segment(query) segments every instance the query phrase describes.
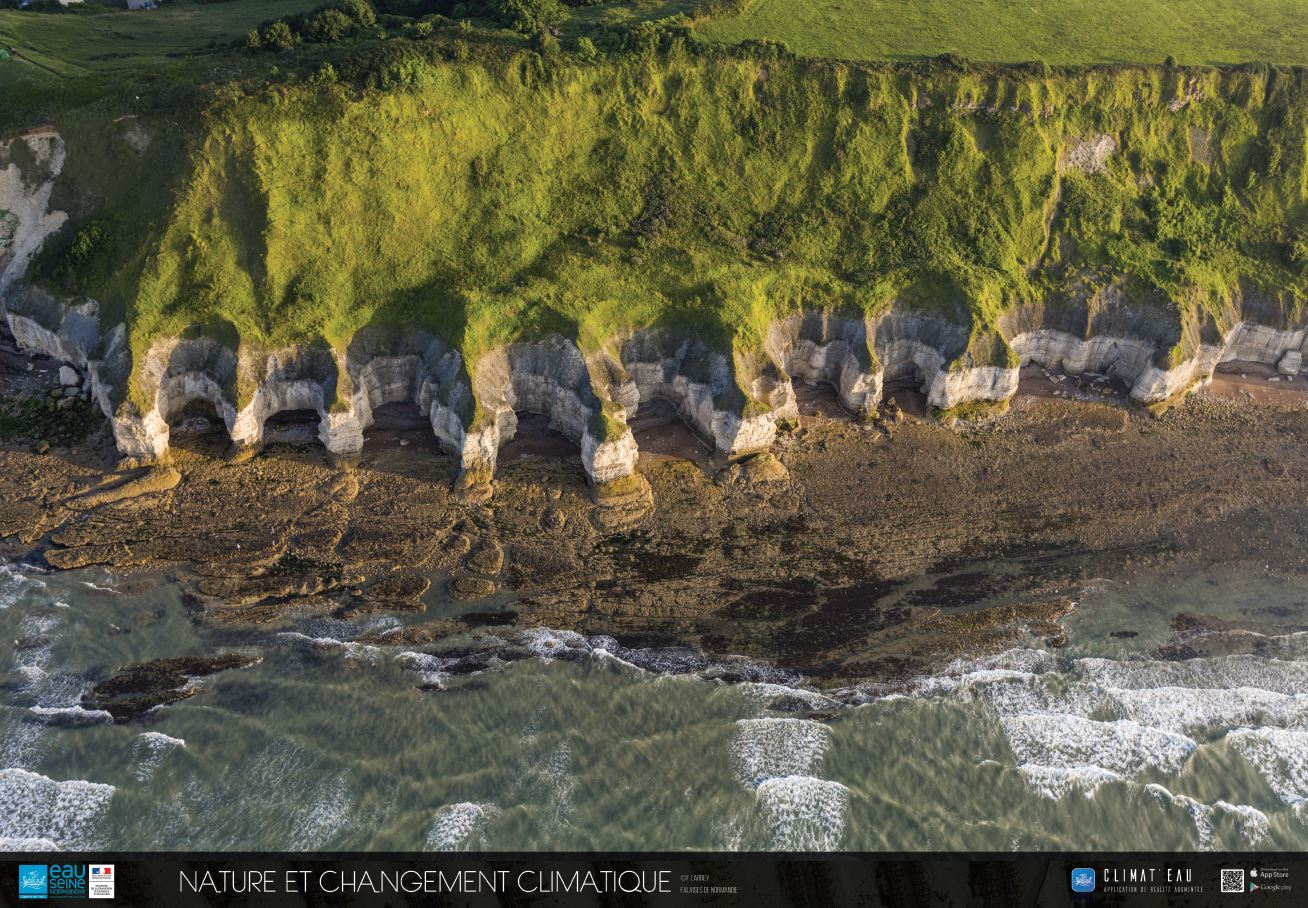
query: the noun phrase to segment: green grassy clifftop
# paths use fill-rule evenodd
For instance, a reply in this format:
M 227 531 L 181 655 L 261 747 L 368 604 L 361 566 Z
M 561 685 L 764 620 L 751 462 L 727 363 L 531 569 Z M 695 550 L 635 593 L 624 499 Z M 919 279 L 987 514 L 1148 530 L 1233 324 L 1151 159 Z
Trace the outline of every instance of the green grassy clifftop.
M 342 351 L 359 328 L 379 322 L 429 328 L 473 359 L 497 344 L 556 331 L 593 350 L 636 328 L 690 327 L 709 342 L 748 352 L 760 348 L 768 321 L 802 309 L 878 313 L 897 303 L 969 326 L 972 362 L 1002 364 L 1012 357 L 998 330 L 1007 312 L 1085 329 L 1084 308 L 1097 287 L 1118 286 L 1135 311 L 1156 312 L 1164 349 L 1249 314 L 1272 325 L 1297 320 L 1308 294 L 1308 73 L 1260 66 L 1225 69 L 1138 67 L 1077 70 L 837 63 L 696 47 L 675 36 L 660 49 L 584 60 L 558 51 L 503 51 L 454 60 L 436 43 L 395 41 L 345 85 L 331 68 L 306 84 L 227 89 L 196 118 L 117 118 L 86 108 L 62 118 L 69 159 L 54 201 L 75 215 L 38 260 L 31 276 L 66 294 L 89 295 L 127 323 L 137 356 L 156 338 L 198 325 L 256 347 L 321 341 Z
M 275 345 L 318 337 L 340 346 L 361 326 L 377 320 L 427 325 L 472 354 L 514 337 L 553 329 L 595 344 L 627 329 L 678 321 L 746 346 L 757 343 L 766 320 L 801 307 L 872 311 L 899 299 L 991 328 L 1006 308 L 1061 298 L 1088 270 L 1131 281 L 1142 295 L 1220 317 L 1245 281 L 1297 308 L 1304 298 L 1307 97 L 1300 72 L 1135 69 L 1046 76 L 881 69 L 673 53 L 582 66 L 523 54 L 501 65 L 447 64 L 411 57 L 406 85 L 359 94 L 334 85 L 270 89 L 215 104 L 179 169 L 175 192 L 142 232 L 100 211 L 106 233 L 126 235 L 93 251 L 105 260 L 81 290 L 128 314 L 135 345 L 198 322 L 225 320 L 246 340 Z M 1104 135 L 1118 148 L 1080 163 L 1068 157 Z

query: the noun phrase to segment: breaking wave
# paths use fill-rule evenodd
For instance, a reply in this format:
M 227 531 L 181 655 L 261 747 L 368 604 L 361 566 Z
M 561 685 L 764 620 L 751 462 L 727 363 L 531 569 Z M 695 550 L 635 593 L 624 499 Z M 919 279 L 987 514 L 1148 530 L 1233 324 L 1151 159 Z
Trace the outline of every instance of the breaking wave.
M 813 720 L 791 718 L 738 719 L 736 734 L 731 748 L 738 780 L 744 788 L 757 788 L 762 782 L 772 778 L 813 775 L 817 772 L 831 740 L 831 728 Z
M 56 781 L 40 774 L 23 769 L 12 768 L 0 770 L 0 835 L 6 842 L 40 840 L 52 842 L 61 850 L 90 849 L 97 846 L 95 835 L 97 826 L 115 793 L 115 786 L 79 780 Z
M 769 849 L 781 851 L 832 851 L 839 848 L 843 837 L 849 798 L 848 789 L 840 783 L 801 775 L 769 778 L 760 783 L 756 792 L 760 812 L 770 835 Z

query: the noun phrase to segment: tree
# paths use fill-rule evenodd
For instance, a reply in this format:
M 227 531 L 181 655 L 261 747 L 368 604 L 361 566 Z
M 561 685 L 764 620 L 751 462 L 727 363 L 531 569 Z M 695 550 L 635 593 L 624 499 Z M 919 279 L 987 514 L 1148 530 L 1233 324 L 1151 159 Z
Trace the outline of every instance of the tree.
M 303 27 L 303 36 L 308 42 L 328 44 L 338 41 L 352 33 L 355 29 L 355 23 L 352 19 L 339 9 L 328 9 L 319 13 L 308 20 Z
M 377 18 L 374 8 L 367 0 L 342 0 L 336 5 L 338 9 L 360 27 L 368 28 L 376 24 Z
M 567 16 L 567 9 L 560 0 L 490 0 L 487 4 L 488 11 L 502 23 L 519 31 L 530 34 L 541 32 L 563 21 Z
M 262 46 L 271 50 L 284 50 L 296 45 L 299 39 L 286 22 L 279 20 L 268 25 L 262 32 Z

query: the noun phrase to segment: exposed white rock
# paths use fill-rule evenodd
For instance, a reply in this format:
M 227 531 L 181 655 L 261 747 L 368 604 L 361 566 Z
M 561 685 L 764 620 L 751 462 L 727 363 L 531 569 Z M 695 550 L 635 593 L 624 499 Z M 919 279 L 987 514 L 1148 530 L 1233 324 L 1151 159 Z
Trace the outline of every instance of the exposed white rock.
M 584 470 L 593 482 L 606 483 L 634 473 L 638 452 L 621 407 L 611 407 L 607 417 L 587 362 L 576 344 L 555 334 L 535 343 L 516 343 L 492 352 L 478 361 L 472 387 L 486 423 L 471 441 L 478 459 L 493 470 L 495 450 L 515 435 L 518 412 L 537 413 L 548 417 L 550 426 L 580 445 Z
M 769 327 L 766 345 L 768 353 L 788 376 L 810 382 L 826 382 L 834 387 L 843 406 L 856 414 L 870 414 L 880 401 L 882 376 L 868 345 L 869 330 L 866 320 L 820 313 L 806 313 L 775 321 Z
M 725 353 L 709 351 L 695 338 L 674 339 L 661 332 L 642 332 L 630 337 L 621 349 L 622 364 L 637 389 L 640 402 L 661 398 L 674 404 L 682 418 L 702 436 L 712 441 L 717 450 L 732 456 L 764 450 L 771 445 L 776 433 L 776 413 L 761 402 L 749 402 L 736 383 L 731 361 Z
M 1064 148 L 1061 159 L 1061 164 L 1066 167 L 1090 174 L 1099 173 L 1105 169 L 1108 160 L 1118 147 L 1118 143 L 1115 137 L 1106 134 L 1094 133 L 1073 142 Z
M 1019 369 L 990 366 L 974 367 L 940 369 L 931 381 L 927 404 L 932 408 L 949 409 L 966 403 L 1004 401 L 1012 397 L 1018 390 Z
M 1300 353 L 1308 333 L 1303 329 L 1280 330 L 1248 322 L 1239 322 L 1228 331 L 1219 344 L 1199 344 L 1194 355 L 1167 369 L 1156 363 L 1161 353 L 1152 342 L 1126 337 L 1099 336 L 1084 340 L 1066 332 L 1043 329 L 1024 333 L 1010 339 L 1009 344 L 1024 362 L 1034 362 L 1046 368 L 1077 374 L 1088 371 L 1110 374 L 1130 387 L 1133 398 L 1147 404 L 1163 402 L 1210 381 L 1217 365 L 1222 362 L 1236 360 L 1274 364 L 1292 353 Z
M 876 353 L 884 366 L 884 382 L 911 380 L 920 386 L 931 408 L 947 409 L 971 402 L 1007 400 L 1017 391 L 1018 369 L 999 366 L 978 366 L 970 364 L 967 353 L 968 327 L 934 316 L 916 314 L 897 310 L 879 319 L 875 327 Z
M 1278 370 L 1283 374 L 1292 376 L 1298 374 L 1302 368 L 1303 360 L 1302 352 L 1298 350 L 1292 350 L 1286 352 L 1281 358 L 1278 364 Z
M 77 371 L 68 365 L 60 366 L 59 375 L 60 384 L 65 387 L 78 387 L 81 383 L 81 378 Z
M 0 142 L 0 195 L 0 311 L 2 311 L 7 289 L 25 273 L 28 264 L 48 236 L 60 228 L 68 218 L 63 211 L 49 211 L 49 202 L 56 178 L 62 170 L 65 158 L 65 144 L 57 131 L 48 128 L 28 132 L 7 142 Z M 30 158 L 35 164 L 36 172 L 25 172 L 12 157 L 18 143 L 25 143 Z

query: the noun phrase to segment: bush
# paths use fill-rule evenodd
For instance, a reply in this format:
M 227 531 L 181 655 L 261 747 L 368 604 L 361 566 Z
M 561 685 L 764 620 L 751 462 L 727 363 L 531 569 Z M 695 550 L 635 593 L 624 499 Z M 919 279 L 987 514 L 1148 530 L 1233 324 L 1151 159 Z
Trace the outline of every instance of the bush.
M 528 34 L 540 32 L 560 23 L 567 17 L 567 9 L 560 0 L 490 0 L 486 5 L 486 10 L 504 25 Z
M 65 287 L 71 287 L 77 284 L 80 273 L 103 245 L 107 237 L 105 230 L 99 223 L 93 221 L 81 228 L 65 251 L 55 270 L 55 275 Z
M 377 17 L 376 12 L 368 0 L 342 0 L 336 5 L 337 9 L 360 27 L 366 28 L 371 27 L 377 23 Z
M 260 36 L 262 47 L 270 50 L 277 51 L 288 49 L 299 43 L 299 38 L 285 21 L 278 20 L 265 27 Z
M 327 9 L 308 19 L 301 32 L 303 39 L 312 43 L 328 44 L 336 42 L 355 32 L 356 24 L 352 19 L 339 9 Z
M 583 61 L 589 63 L 597 61 L 602 55 L 590 37 L 582 36 L 577 40 L 576 55 Z

